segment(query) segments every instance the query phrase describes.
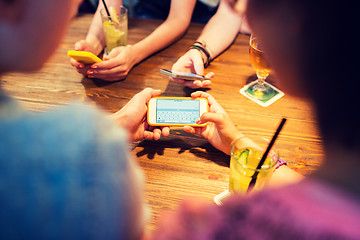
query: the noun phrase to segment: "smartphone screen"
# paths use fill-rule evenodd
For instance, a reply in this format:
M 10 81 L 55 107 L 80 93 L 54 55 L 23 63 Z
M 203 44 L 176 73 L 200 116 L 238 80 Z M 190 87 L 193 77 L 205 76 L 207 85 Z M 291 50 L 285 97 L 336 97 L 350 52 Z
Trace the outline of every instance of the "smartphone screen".
M 195 120 L 199 118 L 202 114 L 202 113 L 207 111 L 208 105 L 206 99 L 177 98 L 154 98 L 150 100 L 149 105 L 148 121 L 150 125 L 164 125 L 162 126 L 171 125 L 196 125 Z
M 195 120 L 200 117 L 199 112 L 200 114 L 200 102 L 195 100 L 170 99 L 157 99 L 156 118 L 156 123 L 160 123 L 160 124 L 164 123 L 177 124 L 183 123 L 184 124 L 195 124 Z

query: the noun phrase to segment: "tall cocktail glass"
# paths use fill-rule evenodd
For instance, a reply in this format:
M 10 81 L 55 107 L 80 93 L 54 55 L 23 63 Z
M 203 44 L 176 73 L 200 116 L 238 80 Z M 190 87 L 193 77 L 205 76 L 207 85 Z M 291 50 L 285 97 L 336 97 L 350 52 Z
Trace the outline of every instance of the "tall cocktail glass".
M 110 18 L 105 9 L 101 9 L 101 14 L 105 37 L 106 47 L 104 53 L 106 57 L 111 51 L 113 49 L 120 46 L 126 46 L 127 44 L 128 26 L 128 22 L 127 9 L 122 6 L 117 9 L 110 7 Z

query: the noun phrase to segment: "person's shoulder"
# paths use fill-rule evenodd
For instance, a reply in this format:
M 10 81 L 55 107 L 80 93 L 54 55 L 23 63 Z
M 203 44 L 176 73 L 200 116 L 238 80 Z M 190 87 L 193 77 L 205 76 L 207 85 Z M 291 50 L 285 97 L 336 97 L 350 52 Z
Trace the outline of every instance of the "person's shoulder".
M 265 236 L 282 236 L 287 239 L 316 239 L 321 238 L 325 239 L 329 238 L 336 239 L 358 239 L 360 236 L 360 230 L 354 226 L 359 223 L 359 214 L 360 206 L 358 202 L 354 203 L 353 199 L 334 187 L 313 179 L 306 179 L 295 184 L 277 188 L 269 188 L 265 190 L 247 197 L 235 197 L 229 200 L 221 210 L 222 214 L 227 216 L 232 216 L 231 221 L 241 225 L 247 224 L 251 223 L 252 228 L 260 228 L 262 233 L 254 232 L 254 238 L 269 239 Z M 259 234 L 266 234 L 260 237 Z M 339 222 L 342 223 L 340 227 Z
M 64 108 L 55 110 L 47 113 L 43 116 L 44 121 L 53 126 L 48 130 L 57 132 L 55 133 L 60 137 L 70 139 L 67 141 L 74 141 L 74 144 L 79 144 L 80 146 L 91 145 L 97 145 L 104 149 L 108 149 L 112 148 L 115 149 L 121 145 L 126 146 L 127 144 L 127 132 L 119 126 L 110 118 L 110 114 L 99 108 L 94 105 L 82 103 L 73 103 Z
M 0 154 L 10 157 L 20 154 L 26 159 L 38 157 L 40 159 L 46 159 L 50 154 L 53 158 L 62 159 L 78 159 L 78 161 L 90 157 L 94 159 L 109 158 L 113 155 L 119 156 L 123 152 L 127 152 L 127 133 L 110 118 L 107 113 L 92 105 L 81 103 L 73 103 L 66 106 L 39 113 L 27 113 L 23 114 L 17 118 L 0 125 L 1 134 L 11 136 L 0 145 L 5 149 L 9 149 Z M 13 153 L 12 150 L 20 152 L 17 154 Z
M 81 136 L 93 138 L 95 135 L 104 139 L 108 138 L 109 139 L 114 138 L 114 136 L 118 136 L 122 139 L 126 139 L 126 133 L 121 127 L 117 126 L 113 120 L 109 116 L 110 114 L 95 106 L 95 105 L 83 103 L 75 102 L 63 108 L 56 109 L 42 114 L 36 119 L 41 125 L 41 122 L 46 122 L 54 127 L 53 130 L 59 130 L 65 134 L 69 134 L 77 136 Z

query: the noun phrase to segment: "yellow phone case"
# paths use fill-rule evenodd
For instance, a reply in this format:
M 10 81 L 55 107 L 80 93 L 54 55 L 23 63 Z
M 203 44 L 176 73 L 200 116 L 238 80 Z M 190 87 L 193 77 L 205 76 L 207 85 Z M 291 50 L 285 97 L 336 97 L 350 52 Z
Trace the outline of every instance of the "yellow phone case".
M 201 124 L 202 125 L 196 124 L 151 124 L 149 121 L 149 103 L 147 106 L 147 121 L 149 125 L 154 126 L 171 126 L 175 127 L 188 126 L 199 127 L 203 127 L 207 125 L 207 123 Z M 153 97 L 156 99 L 192 99 L 194 98 L 188 97 Z M 198 99 L 203 99 L 207 101 L 205 102 L 208 102 L 209 101 L 205 98 L 195 98 Z M 207 113 L 209 110 L 209 105 L 207 104 Z
M 67 55 L 75 60 L 84 64 L 90 64 L 102 62 L 102 60 L 92 53 L 90 52 L 83 51 L 79 51 L 69 50 L 67 53 Z

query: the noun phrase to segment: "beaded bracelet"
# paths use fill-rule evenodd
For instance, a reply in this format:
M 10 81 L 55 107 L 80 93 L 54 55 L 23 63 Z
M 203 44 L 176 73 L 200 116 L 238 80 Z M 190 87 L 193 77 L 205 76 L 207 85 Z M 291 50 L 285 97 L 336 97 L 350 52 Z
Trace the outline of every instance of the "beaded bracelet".
M 278 161 L 276 165 L 276 168 L 274 169 L 278 169 L 280 166 L 284 165 L 287 165 L 287 161 L 282 159 L 282 158 L 279 157 Z
M 195 49 L 199 51 L 204 53 L 207 59 L 206 60 L 204 64 L 205 69 L 210 63 L 210 61 L 211 61 L 209 52 L 207 51 L 205 47 L 201 42 L 197 41 L 192 45 L 191 45 L 189 49 Z

